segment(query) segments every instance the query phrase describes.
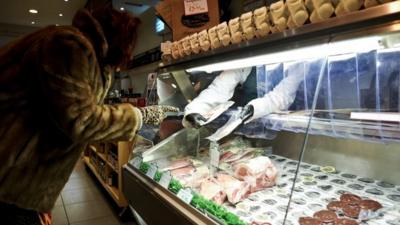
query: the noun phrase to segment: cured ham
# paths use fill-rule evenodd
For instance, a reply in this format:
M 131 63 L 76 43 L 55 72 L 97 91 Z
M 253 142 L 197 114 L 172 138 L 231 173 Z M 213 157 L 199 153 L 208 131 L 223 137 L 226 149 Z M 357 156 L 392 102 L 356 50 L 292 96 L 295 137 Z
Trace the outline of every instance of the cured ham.
M 244 162 L 239 163 L 234 166 L 235 176 L 238 180 L 245 181 L 250 185 L 250 192 L 254 192 L 269 187 L 274 186 L 276 181 L 277 175 L 277 169 L 273 164 L 268 157 L 264 156 L 261 156 L 254 158 Z

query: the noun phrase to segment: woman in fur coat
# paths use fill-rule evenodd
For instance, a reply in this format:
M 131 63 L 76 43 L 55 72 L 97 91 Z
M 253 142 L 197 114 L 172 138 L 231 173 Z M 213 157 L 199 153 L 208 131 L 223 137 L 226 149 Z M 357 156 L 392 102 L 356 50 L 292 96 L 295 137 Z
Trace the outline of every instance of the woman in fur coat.
M 126 12 L 119 12 L 108 7 L 92 11 L 81 10 L 76 13 L 71 26 L 50 26 L 16 40 L 0 49 L 0 204 L 1 224 L 25 224 L 34 225 L 49 222 L 48 215 L 72 171 L 83 150 L 90 141 L 132 140 L 143 123 L 157 123 L 165 118 L 165 111 L 176 110 L 169 107 L 155 106 L 138 109 L 129 104 L 105 105 L 103 101 L 110 87 L 113 70 L 123 69 L 131 58 L 135 44 L 137 27 L 141 21 Z

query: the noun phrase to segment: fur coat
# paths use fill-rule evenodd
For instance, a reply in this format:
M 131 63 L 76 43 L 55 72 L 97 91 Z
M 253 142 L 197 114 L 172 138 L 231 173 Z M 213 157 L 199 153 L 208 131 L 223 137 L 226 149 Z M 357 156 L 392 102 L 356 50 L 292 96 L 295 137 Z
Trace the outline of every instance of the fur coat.
M 128 104 L 123 104 L 111 106 L 102 104 L 111 83 L 111 68 L 105 65 L 99 65 L 99 60 L 107 54 L 107 42 L 101 27 L 97 21 L 86 11 L 82 10 L 77 13 L 74 19 L 74 26 L 51 26 L 23 37 L 5 46 L 0 49 L 0 202 L 12 204 L 22 208 L 31 209 L 42 212 L 50 212 L 60 192 L 68 180 L 77 161 L 88 142 L 120 139 L 131 140 L 140 128 L 142 119 L 139 110 Z

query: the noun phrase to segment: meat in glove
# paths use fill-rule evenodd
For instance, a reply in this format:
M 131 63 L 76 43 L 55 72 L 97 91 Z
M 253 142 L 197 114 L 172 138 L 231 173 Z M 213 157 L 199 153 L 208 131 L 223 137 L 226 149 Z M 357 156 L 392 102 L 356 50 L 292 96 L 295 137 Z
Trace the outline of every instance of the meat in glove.
M 171 106 L 157 105 L 153 105 L 155 106 L 149 106 L 141 108 L 139 108 L 141 112 L 143 121 L 143 123 L 147 124 L 158 125 L 166 118 L 166 113 L 169 112 L 178 112 L 179 110 L 178 108 Z

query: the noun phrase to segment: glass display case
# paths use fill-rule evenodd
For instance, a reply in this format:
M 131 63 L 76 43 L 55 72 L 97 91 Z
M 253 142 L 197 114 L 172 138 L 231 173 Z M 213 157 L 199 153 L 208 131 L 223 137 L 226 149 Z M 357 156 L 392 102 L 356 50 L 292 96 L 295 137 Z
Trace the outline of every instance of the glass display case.
M 148 224 L 217 224 L 238 225 L 242 224 L 303 225 L 396 225 L 400 224 L 400 25 L 400 3 L 398 1 L 317 24 L 310 24 L 292 31 L 272 35 L 264 40 L 255 40 L 176 61 L 161 68 L 160 73 L 191 73 L 195 71 L 205 71 L 209 72 L 240 68 L 244 65 L 257 67 L 257 97 L 262 97 L 270 92 L 286 78 L 295 76 L 301 79 L 293 94 L 290 106 L 283 111 L 275 112 L 244 125 L 231 134 L 217 142 L 210 142 L 207 138 L 221 125 L 216 122 L 198 130 L 189 128 L 180 131 L 139 155 L 135 155 L 124 169 L 124 192 L 131 205 Z M 225 117 L 236 112 L 234 107 Z

